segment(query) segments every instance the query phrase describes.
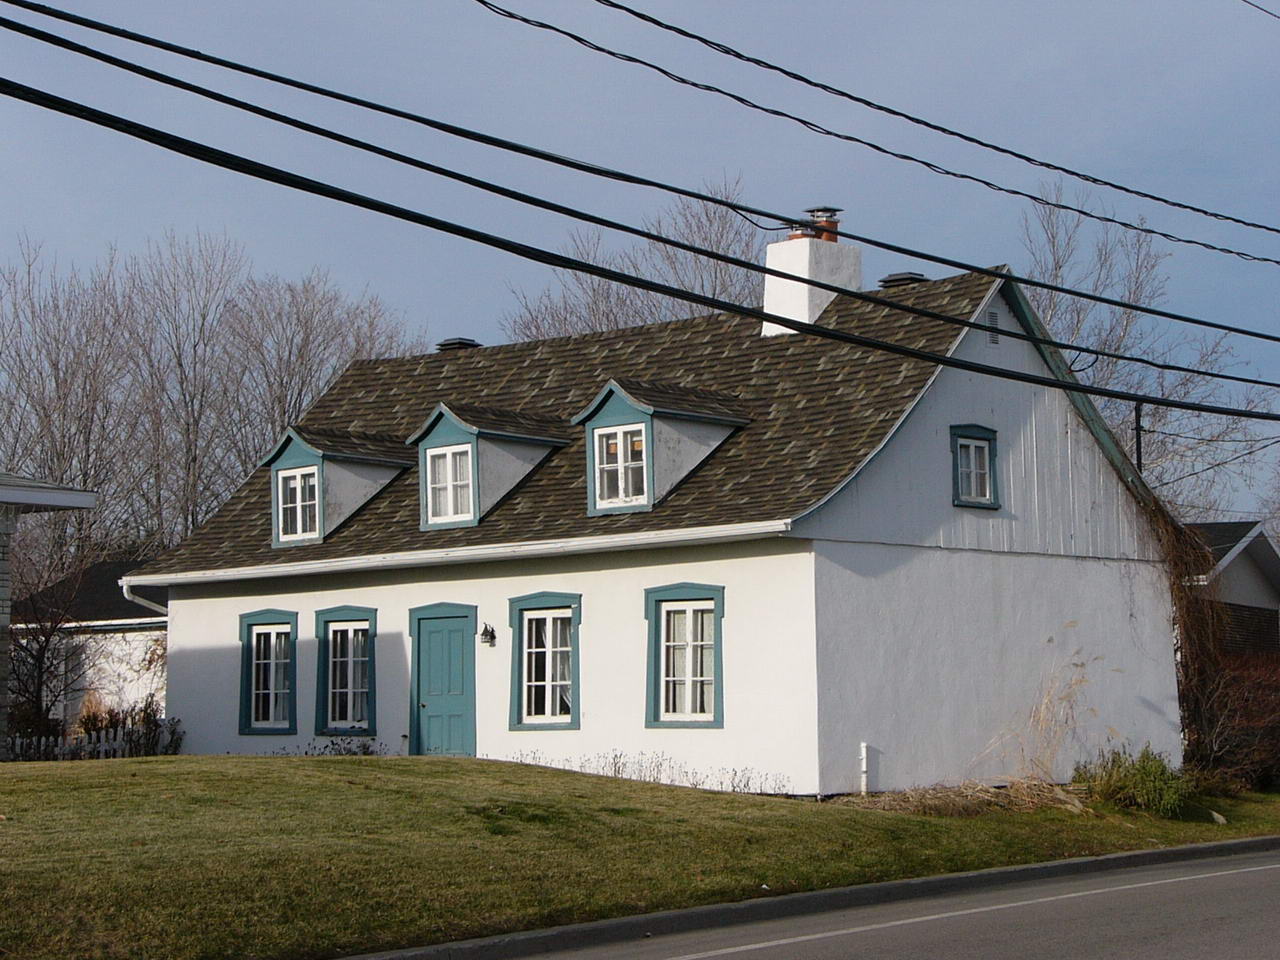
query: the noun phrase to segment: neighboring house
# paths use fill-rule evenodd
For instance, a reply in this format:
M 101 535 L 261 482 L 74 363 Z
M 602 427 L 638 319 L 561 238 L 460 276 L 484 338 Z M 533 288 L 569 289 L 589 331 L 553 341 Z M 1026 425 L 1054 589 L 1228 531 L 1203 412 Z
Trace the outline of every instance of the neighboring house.
M 339 736 L 372 737 L 397 753 L 443 753 L 523 760 L 709 785 L 831 794 L 859 788 L 865 743 L 868 788 L 878 790 L 964 777 L 1002 778 L 1038 769 L 1066 778 L 1073 763 L 1115 739 L 1180 755 L 1180 735 L 1168 577 L 1149 518 L 1154 500 L 1086 398 L 796 333 L 736 315 L 715 316 L 490 348 L 454 340 L 430 356 L 354 362 L 205 526 L 172 551 L 122 580 L 126 588 L 169 587 L 169 711 L 182 718 L 192 752 L 269 753 Z M 1059 353 L 1006 335 L 1044 332 L 1016 285 L 973 273 L 932 280 L 909 274 L 885 278 L 884 297 L 979 322 L 977 331 L 838 297 L 783 279 L 766 281 L 766 311 L 1005 368 L 1070 377 Z M 859 250 L 828 235 L 795 237 L 769 246 L 770 267 L 858 288 Z
M 11 597 L 10 542 L 21 514 L 70 509 L 90 509 L 96 505 L 96 494 L 8 473 L 0 472 L 0 758 L 6 756 L 9 706 L 9 632 Z
M 1209 550 L 1211 567 L 1204 578 L 1204 583 L 1221 606 L 1222 614 L 1221 642 L 1224 652 L 1242 654 L 1280 655 L 1280 555 L 1260 521 L 1189 524 L 1190 529 L 1196 533 Z
M 153 697 L 163 711 L 165 697 L 166 591 L 161 588 L 138 588 L 133 599 L 122 596 L 118 580 L 138 566 L 138 561 L 100 561 L 14 603 L 12 633 L 18 637 L 23 631 L 62 640 L 67 646 L 67 672 L 75 677 L 56 708 L 68 727 L 77 720 L 87 696 L 99 708 L 127 709 Z

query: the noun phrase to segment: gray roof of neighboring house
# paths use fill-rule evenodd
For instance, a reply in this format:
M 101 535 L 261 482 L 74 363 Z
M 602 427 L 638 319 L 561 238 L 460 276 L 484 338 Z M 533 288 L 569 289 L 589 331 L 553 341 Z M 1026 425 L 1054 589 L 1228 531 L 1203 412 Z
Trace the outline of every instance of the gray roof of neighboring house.
M 604 332 L 412 357 L 354 362 L 298 424 L 301 432 L 359 432 L 389 439 L 408 439 L 440 402 L 474 417 L 481 408 L 500 412 L 493 423 L 510 423 L 514 412 L 542 422 L 566 422 L 582 411 L 611 379 L 628 385 L 659 406 L 728 414 L 741 423 L 718 449 L 651 511 L 588 516 L 584 430 L 578 428 L 476 526 L 421 531 L 417 464 L 403 471 L 323 542 L 272 549 L 269 467 L 259 467 L 206 524 L 180 545 L 137 572 L 146 575 L 355 557 L 393 552 L 688 528 L 797 517 L 827 497 L 869 457 L 925 388 L 938 365 L 856 345 L 801 335 L 762 336 L 760 320 L 721 314 Z M 964 331 L 952 324 L 838 296 L 820 318 L 824 325 L 937 353 L 947 352 Z M 1001 281 L 970 272 L 893 291 L 900 302 L 969 319 Z
M 16 599 L 13 603 L 12 618 L 14 623 L 38 622 L 47 623 L 64 623 L 93 621 L 154 619 L 164 615 L 124 598 L 118 580 L 140 566 L 137 560 L 117 561 L 109 560 L 95 563 L 33 594 Z M 167 605 L 167 587 L 134 587 L 135 594 L 161 606 Z
M 1245 521 L 1192 523 L 1185 525 L 1198 535 L 1211 552 L 1215 564 L 1219 561 L 1247 535 L 1258 526 L 1259 520 Z

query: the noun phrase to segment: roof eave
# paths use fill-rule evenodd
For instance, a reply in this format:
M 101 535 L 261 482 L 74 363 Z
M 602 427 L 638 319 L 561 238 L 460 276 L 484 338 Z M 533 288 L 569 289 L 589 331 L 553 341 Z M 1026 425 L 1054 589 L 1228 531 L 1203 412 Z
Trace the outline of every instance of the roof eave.
M 133 575 L 120 578 L 127 596 L 133 588 L 141 586 L 167 586 L 376 570 L 520 559 L 558 555 L 611 552 L 660 547 L 722 543 L 787 535 L 791 530 L 793 522 L 787 518 L 764 521 L 552 540 L 479 545 L 261 565 L 233 568 Z

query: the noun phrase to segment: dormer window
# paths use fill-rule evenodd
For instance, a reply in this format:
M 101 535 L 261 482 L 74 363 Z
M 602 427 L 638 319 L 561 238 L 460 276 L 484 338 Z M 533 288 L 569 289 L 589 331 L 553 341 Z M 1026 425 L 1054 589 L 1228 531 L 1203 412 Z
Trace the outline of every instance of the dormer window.
M 736 430 L 748 422 L 739 409 L 741 401 L 736 397 L 669 384 L 611 379 L 571 421 L 585 429 L 587 509 L 589 515 L 650 511 L 659 504 Z
M 473 516 L 472 449 L 470 443 L 444 447 L 427 449 L 426 454 L 428 469 L 428 523 L 470 520 Z
M 278 537 L 280 541 L 297 540 L 316 537 L 319 533 L 318 512 L 318 467 L 311 466 L 277 471 Z
M 596 506 L 600 508 L 646 503 L 646 468 L 645 427 L 642 423 L 615 427 L 598 428 L 594 431 L 596 455 Z
M 415 457 L 399 438 L 311 427 L 290 427 L 260 466 L 271 469 L 271 502 L 270 509 L 272 544 L 276 547 L 303 547 L 326 538 L 399 474 L 413 464 Z

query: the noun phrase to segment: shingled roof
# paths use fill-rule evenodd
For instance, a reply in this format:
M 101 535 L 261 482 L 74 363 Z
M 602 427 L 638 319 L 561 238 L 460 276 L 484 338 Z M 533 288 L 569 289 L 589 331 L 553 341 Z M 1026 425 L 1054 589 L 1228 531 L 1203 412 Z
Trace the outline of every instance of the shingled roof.
M 746 422 L 652 511 L 600 516 L 587 515 L 584 436 L 580 428 L 476 526 L 421 531 L 417 466 L 405 469 L 344 525 L 319 542 L 282 549 L 272 548 L 269 467 L 259 467 L 203 528 L 137 573 L 159 574 L 356 557 L 383 553 L 699 527 L 795 517 L 817 504 L 864 462 L 925 387 L 938 365 L 848 344 L 801 335 L 763 337 L 759 320 L 720 314 L 615 331 L 404 358 L 355 362 L 304 416 L 299 429 L 409 438 L 438 403 L 530 413 L 568 422 L 612 379 L 647 391 L 653 399 L 721 405 Z M 964 330 L 953 325 L 838 296 L 821 318 L 822 324 L 938 353 L 947 353 Z M 970 319 L 998 282 L 979 274 L 964 274 L 893 291 L 899 301 Z

